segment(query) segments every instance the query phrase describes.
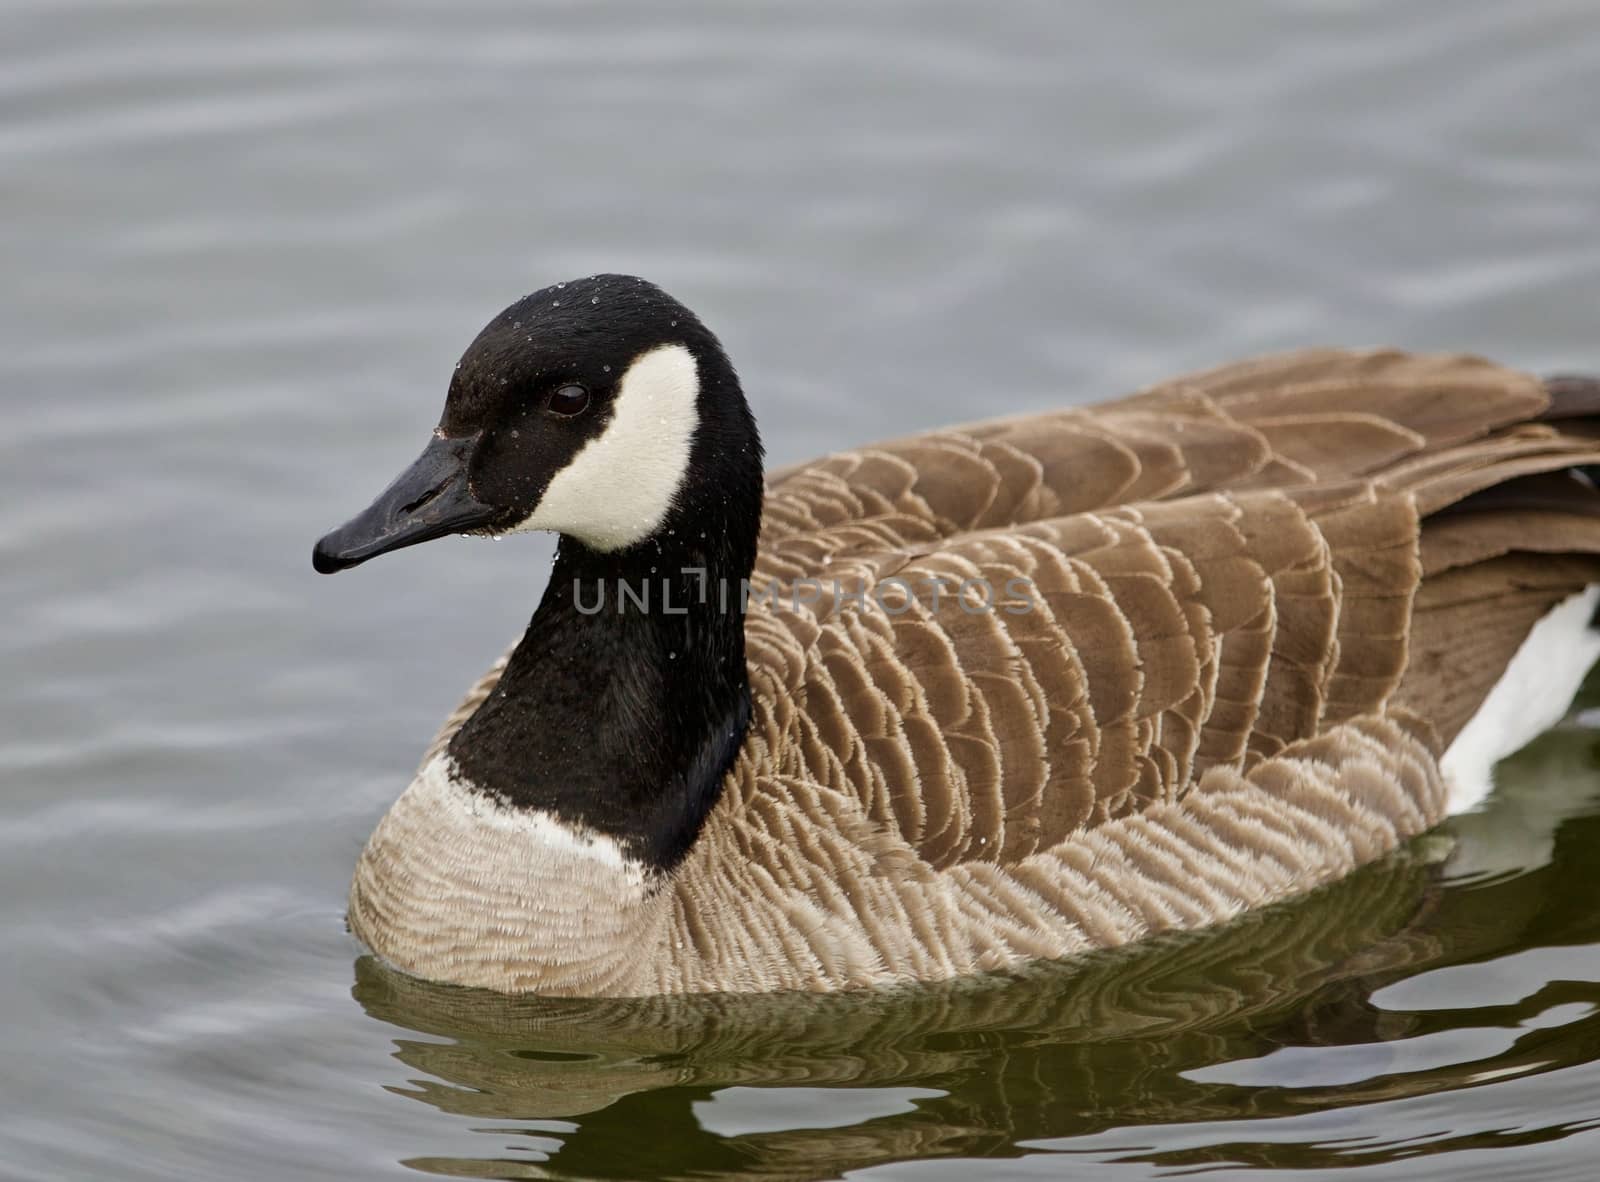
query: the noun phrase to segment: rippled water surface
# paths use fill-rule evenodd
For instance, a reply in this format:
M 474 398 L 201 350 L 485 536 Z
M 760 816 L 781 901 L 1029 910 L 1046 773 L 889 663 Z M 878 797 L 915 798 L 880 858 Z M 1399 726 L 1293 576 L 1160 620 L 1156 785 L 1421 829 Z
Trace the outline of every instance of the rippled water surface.
M 702 311 L 738 360 L 776 463 L 912 428 L 1093 398 L 1235 355 L 1308 342 L 1474 348 L 1537 370 L 1600 367 L 1600 12 L 1589 3 L 859 4 L 7 0 L 0 4 L 0 505 L 0 1175 L 6 1178 L 699 1177 L 1146 1177 L 1284 1169 L 1411 1178 L 1591 1177 L 1600 1145 L 1600 783 L 1595 733 L 1573 723 L 1514 760 L 1490 806 L 1334 888 L 1217 932 L 1025 977 L 887 996 L 656 1004 L 513 1002 L 399 980 L 359 955 L 340 924 L 346 878 L 361 843 L 457 695 L 521 628 L 548 569 L 545 541 L 443 542 L 330 581 L 310 573 L 309 543 L 383 485 L 434 422 L 453 359 L 488 315 L 533 286 L 602 268 L 647 274 Z

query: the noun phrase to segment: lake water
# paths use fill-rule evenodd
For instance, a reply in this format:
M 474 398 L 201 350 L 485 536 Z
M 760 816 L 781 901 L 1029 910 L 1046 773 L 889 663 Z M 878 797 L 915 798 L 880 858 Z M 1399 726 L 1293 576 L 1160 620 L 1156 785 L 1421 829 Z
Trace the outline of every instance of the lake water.
M 604 268 L 648 275 L 701 311 L 739 363 L 776 464 L 913 428 L 1104 397 L 1193 366 L 1307 342 L 1475 349 L 1539 371 L 1600 367 L 1600 10 L 1588 3 L 864 4 L 414 2 L 7 0 L 0 4 L 0 489 L 0 1176 L 7 1179 L 688 1178 L 1238 1177 L 1293 1167 L 1305 1178 L 1591 1178 L 1600 1148 L 1600 735 L 1573 723 L 1514 760 L 1489 806 L 1345 883 L 1217 932 L 1004 981 L 870 997 L 586 1005 L 501 999 L 404 981 L 363 958 L 341 927 L 346 879 L 363 840 L 460 692 L 521 629 L 546 576 L 547 541 L 440 542 L 330 581 L 310 572 L 311 541 L 367 501 L 424 441 L 455 358 L 484 320 L 527 289 Z

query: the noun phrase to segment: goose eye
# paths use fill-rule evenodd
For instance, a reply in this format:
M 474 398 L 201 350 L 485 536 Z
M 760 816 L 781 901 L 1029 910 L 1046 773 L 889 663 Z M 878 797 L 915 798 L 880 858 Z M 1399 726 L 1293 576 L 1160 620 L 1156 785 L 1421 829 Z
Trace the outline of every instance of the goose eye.
M 548 403 L 549 409 L 555 413 L 564 416 L 574 416 L 585 410 L 589 404 L 590 394 L 583 386 L 575 384 L 567 384 L 556 389 L 550 396 Z

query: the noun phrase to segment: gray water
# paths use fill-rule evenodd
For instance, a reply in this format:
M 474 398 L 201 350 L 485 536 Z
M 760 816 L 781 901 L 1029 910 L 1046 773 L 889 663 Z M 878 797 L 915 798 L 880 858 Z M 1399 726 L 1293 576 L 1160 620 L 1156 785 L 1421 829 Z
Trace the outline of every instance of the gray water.
M 439 542 L 331 580 L 311 574 L 310 542 L 364 503 L 424 441 L 457 354 L 489 315 L 534 286 L 604 268 L 648 275 L 701 311 L 738 361 L 776 464 L 910 429 L 1109 396 L 1186 368 L 1306 342 L 1475 349 L 1539 371 L 1600 367 L 1600 11 L 1588 3 L 858 4 L 8 0 L 0 5 L 0 619 L 0 1177 L 23 1179 L 244 1179 L 390 1177 L 1050 1177 L 1080 1169 L 1111 1179 L 1295 1167 L 1311 1178 L 1361 1165 L 1367 1178 L 1591 1177 L 1600 1142 L 1600 773 L 1595 732 L 1569 725 L 1509 766 L 1491 806 L 1337 887 L 1218 932 L 1004 982 L 878 997 L 660 1005 L 515 1002 L 406 982 L 362 958 L 340 922 L 347 876 L 362 841 L 461 692 L 526 622 L 548 566 L 546 541 Z

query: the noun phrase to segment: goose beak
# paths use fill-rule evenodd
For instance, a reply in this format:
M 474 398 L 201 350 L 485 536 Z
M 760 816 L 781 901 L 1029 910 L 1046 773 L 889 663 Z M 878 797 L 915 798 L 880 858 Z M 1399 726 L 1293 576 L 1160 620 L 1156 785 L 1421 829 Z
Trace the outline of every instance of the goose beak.
M 328 574 L 353 567 L 375 556 L 452 533 L 464 532 L 491 523 L 498 511 L 476 500 L 468 485 L 468 463 L 478 435 L 450 438 L 437 433 L 416 461 L 388 486 L 367 509 L 316 542 L 311 561 L 316 572 Z

